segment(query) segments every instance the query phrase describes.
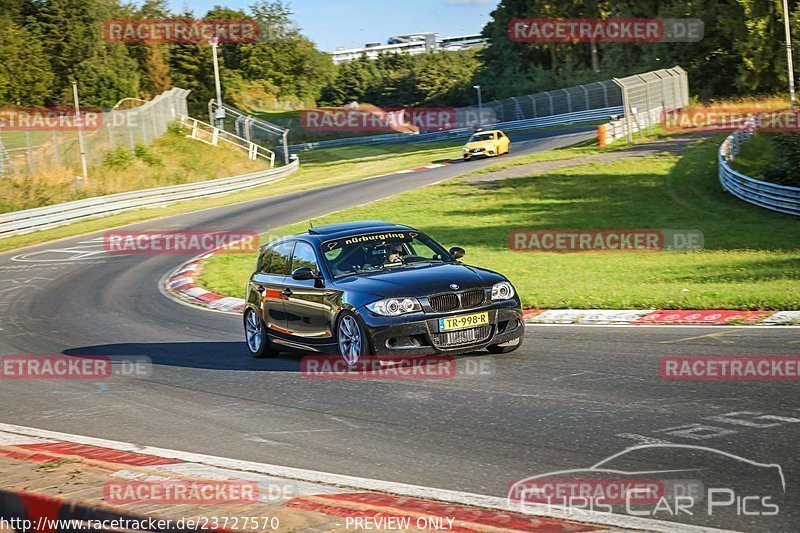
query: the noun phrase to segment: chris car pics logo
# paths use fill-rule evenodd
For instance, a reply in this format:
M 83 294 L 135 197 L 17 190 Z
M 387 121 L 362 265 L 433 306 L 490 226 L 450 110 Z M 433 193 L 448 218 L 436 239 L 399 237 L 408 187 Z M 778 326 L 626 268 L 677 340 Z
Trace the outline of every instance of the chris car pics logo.
M 576 468 L 544 473 L 512 482 L 509 488 L 507 503 L 510 509 L 526 510 L 526 506 L 535 505 L 538 510 L 543 504 L 552 512 L 568 517 L 587 511 L 666 519 L 681 519 L 699 515 L 768 517 L 779 514 L 786 492 L 786 480 L 780 464 L 760 462 L 711 447 L 665 443 L 633 446 L 614 454 L 587 468 Z

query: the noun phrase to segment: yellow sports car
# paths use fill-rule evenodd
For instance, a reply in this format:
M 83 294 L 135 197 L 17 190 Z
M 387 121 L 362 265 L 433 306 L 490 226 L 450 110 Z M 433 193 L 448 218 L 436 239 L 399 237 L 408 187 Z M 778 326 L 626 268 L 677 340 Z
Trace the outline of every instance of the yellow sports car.
M 501 130 L 493 130 L 489 131 L 479 131 L 473 134 L 468 140 L 463 149 L 463 156 L 464 160 L 469 160 L 477 156 L 495 156 L 508 153 L 510 149 L 510 139 Z

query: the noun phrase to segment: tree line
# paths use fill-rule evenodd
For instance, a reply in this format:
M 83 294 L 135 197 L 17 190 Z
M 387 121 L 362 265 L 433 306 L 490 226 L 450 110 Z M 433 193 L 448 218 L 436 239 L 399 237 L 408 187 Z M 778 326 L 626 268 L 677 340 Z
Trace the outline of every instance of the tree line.
M 31 106 L 42 105 L 56 106 L 71 103 L 71 80 L 77 81 L 81 99 L 86 105 L 109 107 L 125 97 L 150 98 L 173 86 L 191 89 L 190 104 L 195 111 L 202 111 L 214 94 L 214 73 L 211 47 L 206 43 L 151 43 L 131 44 L 107 42 L 103 36 L 103 23 L 110 20 L 178 18 L 216 20 L 253 19 L 261 28 L 259 41 L 253 43 L 221 44 L 219 48 L 222 83 L 228 96 L 252 92 L 265 92 L 277 99 L 314 101 L 333 76 L 335 71 L 331 58 L 300 33 L 290 18 L 291 13 L 282 1 L 259 0 L 246 11 L 217 7 L 200 16 L 188 10 L 178 13 L 170 11 L 166 0 L 146 0 L 139 6 L 115 0 L 0 0 L 0 104 Z
M 482 55 L 482 67 L 476 75 L 490 97 L 499 98 L 569 86 L 680 65 L 688 71 L 691 93 L 705 99 L 785 92 L 787 85 L 788 73 L 785 49 L 785 36 L 781 0 L 698 0 L 691 2 L 680 0 L 565 0 L 555 3 L 544 0 L 502 0 L 491 15 L 492 20 L 482 31 L 490 43 Z M 704 37 L 698 42 L 676 43 L 515 43 L 508 37 L 508 23 L 515 18 L 546 18 L 697 18 L 704 22 Z M 800 38 L 800 1 L 789 0 L 793 34 Z M 795 46 L 795 55 L 800 51 L 800 46 Z
M 211 47 L 207 44 L 126 44 L 105 42 L 102 30 L 104 21 L 115 19 L 198 18 L 214 20 L 255 19 L 262 29 L 259 42 L 220 45 L 221 76 L 226 100 L 245 106 L 257 95 L 264 101 L 278 100 L 313 105 L 342 105 L 356 100 L 382 106 L 465 105 L 474 102 L 473 84 L 481 84 L 486 99 L 504 98 L 678 65 L 688 70 L 692 93 L 704 99 L 783 92 L 787 82 L 781 0 L 699 0 L 689 3 L 676 0 L 566 0 L 556 3 L 543 0 L 500 0 L 483 32 L 489 44 L 482 50 L 416 55 L 385 55 L 373 61 L 364 58 L 334 66 L 329 55 L 319 50 L 292 21 L 292 12 L 282 0 L 258 0 L 246 10 L 216 7 L 203 14 L 170 11 L 166 0 L 145 0 L 140 6 L 117 0 L 0 0 L 0 106 L 67 105 L 71 100 L 71 80 L 76 80 L 85 105 L 109 107 L 127 97 L 149 98 L 173 86 L 191 89 L 190 103 L 194 112 L 202 112 L 214 92 Z M 625 17 L 638 18 L 700 18 L 705 24 L 704 39 L 691 43 L 522 43 L 509 40 L 508 24 L 513 18 L 545 18 Z M 793 29 L 800 30 L 800 0 L 791 0 L 790 5 Z

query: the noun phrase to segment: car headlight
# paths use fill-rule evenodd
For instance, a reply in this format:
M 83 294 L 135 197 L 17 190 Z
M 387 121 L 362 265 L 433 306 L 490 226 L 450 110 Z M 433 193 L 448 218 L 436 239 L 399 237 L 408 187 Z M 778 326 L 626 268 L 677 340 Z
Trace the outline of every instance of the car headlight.
M 463 147 L 463 151 L 465 152 L 469 152 L 470 150 L 469 148 L 465 147 Z
M 492 288 L 492 292 L 491 297 L 492 300 L 504 300 L 509 299 L 514 297 L 515 291 L 513 287 L 510 282 L 504 281 L 495 284 Z
M 396 316 L 422 310 L 421 306 L 416 298 L 392 298 L 381 300 L 371 303 L 366 306 L 370 311 L 379 315 L 388 316 Z

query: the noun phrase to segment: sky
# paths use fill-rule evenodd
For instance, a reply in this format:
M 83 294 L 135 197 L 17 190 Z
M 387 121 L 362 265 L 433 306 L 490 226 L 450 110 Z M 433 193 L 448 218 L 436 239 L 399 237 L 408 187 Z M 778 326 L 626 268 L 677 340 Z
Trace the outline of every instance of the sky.
M 442 37 L 479 33 L 482 28 L 490 19 L 489 14 L 500 0 L 288 0 L 295 22 L 300 26 L 302 33 L 316 43 L 322 51 L 333 51 L 339 46 L 360 47 L 369 42 L 385 42 L 389 36 L 423 32 L 437 32 Z M 245 10 L 254 0 L 170 0 L 170 7 L 178 13 L 186 5 L 199 17 L 216 5 Z

